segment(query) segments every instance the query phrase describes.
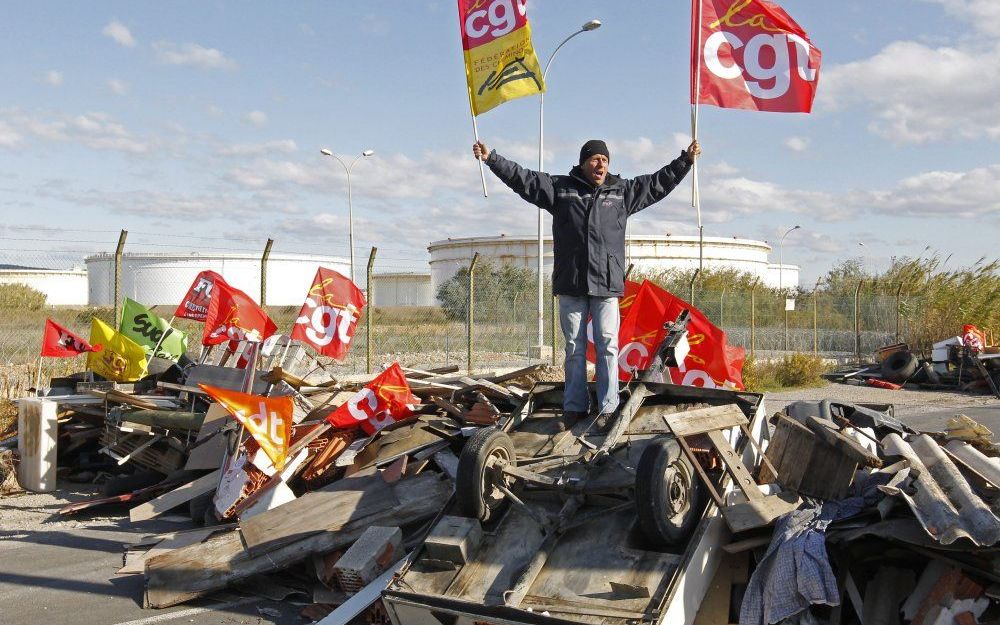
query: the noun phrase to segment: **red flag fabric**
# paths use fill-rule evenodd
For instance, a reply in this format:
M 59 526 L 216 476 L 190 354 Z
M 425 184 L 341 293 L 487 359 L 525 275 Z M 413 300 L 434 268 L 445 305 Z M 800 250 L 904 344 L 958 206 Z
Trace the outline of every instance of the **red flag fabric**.
M 225 281 L 221 275 L 213 271 L 205 270 L 197 275 L 185 296 L 176 309 L 174 316 L 178 318 L 185 318 L 200 321 L 205 321 L 212 294 L 216 284 L 225 284 Z
M 390 424 L 405 419 L 413 414 L 412 406 L 419 401 L 412 394 L 404 374 L 398 363 L 395 363 L 363 388 L 344 404 L 328 415 L 326 419 L 334 428 L 349 428 L 360 426 L 368 434 L 372 434 Z
M 691 65 L 691 102 L 709 104 L 722 107 L 774 112 L 810 112 L 818 83 L 821 53 L 810 41 L 805 31 L 779 6 L 768 0 L 692 0 Z M 696 81 L 700 68 L 700 85 Z
M 624 284 L 624 294 L 619 300 L 619 318 L 624 321 L 628 316 L 628 312 L 635 301 L 637 295 L 640 288 L 640 284 L 632 281 L 626 280 Z M 596 362 L 596 347 L 594 342 L 592 318 L 588 318 L 587 327 L 587 348 L 586 357 L 589 362 Z
M 742 347 L 728 346 L 725 332 L 710 322 L 700 310 L 649 281 L 645 281 L 640 286 L 633 282 L 626 282 L 626 294 L 632 291 L 635 295 L 621 324 L 619 334 L 619 377 L 623 382 L 631 379 L 634 371 L 641 371 L 648 366 L 665 334 L 664 324 L 675 319 L 682 310 L 689 309 L 691 313 L 688 329 L 689 353 L 680 367 L 668 369 L 672 383 L 712 388 L 727 387 L 743 390 L 742 369 L 745 353 Z
M 102 345 L 92 345 L 87 341 L 58 324 L 50 319 L 46 319 L 43 336 L 43 340 L 40 355 L 51 357 L 73 357 L 83 353 L 101 351 Z
M 248 334 L 255 334 L 254 340 L 262 340 L 277 332 L 277 327 L 264 310 L 259 306 L 244 292 L 221 281 L 216 281 L 213 287 L 206 315 L 202 341 L 202 345 L 214 345 L 229 341 L 245 340 Z
M 366 302 L 362 291 L 349 279 L 335 271 L 319 267 L 313 282 L 290 335 L 293 339 L 298 339 L 310 345 L 320 354 L 341 360 L 346 357 L 362 310 Z

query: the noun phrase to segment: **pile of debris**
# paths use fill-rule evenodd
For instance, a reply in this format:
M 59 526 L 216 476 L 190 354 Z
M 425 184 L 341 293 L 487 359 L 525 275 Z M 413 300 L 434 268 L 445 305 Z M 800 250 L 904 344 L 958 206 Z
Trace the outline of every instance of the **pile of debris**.
M 904 387 L 931 390 L 952 390 L 988 392 L 1000 399 L 1000 345 L 988 344 L 981 333 L 970 331 L 961 336 L 956 336 L 934 343 L 930 358 L 924 358 L 913 352 L 907 344 L 899 343 L 883 347 L 876 351 L 876 362 L 839 370 L 823 376 L 833 381 L 857 385 L 866 385 L 895 390 Z
M 1000 616 L 1000 560 L 995 549 L 1000 542 L 1000 460 L 990 432 L 966 417 L 954 419 L 945 433 L 916 433 L 894 418 L 891 407 L 797 401 L 771 420 L 775 427 L 762 471 L 776 470 L 776 481 L 785 490 L 799 494 L 802 504 L 777 520 L 773 529 L 738 535 L 724 550 L 733 554 L 755 549 L 755 569 L 742 596 L 741 625 L 789 622 L 950 624 L 995 622 Z
M 228 587 L 272 595 L 304 595 L 304 617 L 317 620 L 388 570 L 426 536 L 432 522 L 451 498 L 459 453 L 468 436 L 520 410 L 528 392 L 518 385 L 543 368 L 537 365 L 502 374 L 456 375 L 457 367 L 424 370 L 404 367 L 407 386 L 419 403 L 409 406 L 413 414 L 370 434 L 359 428 L 334 428 L 325 418 L 364 391 L 370 377 L 338 381 L 302 346 L 282 336 L 251 362 L 225 352 L 198 364 L 186 358 L 132 384 L 93 380 L 88 372 L 52 379 L 43 396 L 22 400 L 19 436 L 7 442 L 32 451 L 19 462 L 18 479 L 31 490 L 53 490 L 56 479 L 103 483 L 103 495 L 64 506 L 57 514 L 76 515 L 100 508 L 127 507 L 130 521 L 139 524 L 168 514 L 188 514 L 199 528 L 145 537 L 125 547 L 122 575 L 144 575 L 146 607 L 167 607 Z M 295 403 L 285 465 L 278 471 L 255 439 L 231 417 L 231 411 L 211 398 L 205 388 L 245 391 L 261 397 L 291 397 Z M 279 572 L 280 576 L 263 584 L 260 576 Z

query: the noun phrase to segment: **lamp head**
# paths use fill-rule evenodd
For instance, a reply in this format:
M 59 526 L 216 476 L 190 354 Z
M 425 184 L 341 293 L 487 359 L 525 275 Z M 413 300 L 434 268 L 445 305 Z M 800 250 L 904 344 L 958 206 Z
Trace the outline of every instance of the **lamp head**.
M 587 31 L 592 31 L 600 28 L 602 24 L 600 20 L 593 19 L 589 21 L 582 26 L 582 30 Z
M 334 154 L 330 150 L 326 148 L 322 148 L 320 151 L 322 155 L 328 156 L 332 156 Z
M 373 149 L 367 149 L 362 152 L 362 156 L 367 157 L 371 157 L 375 153 Z

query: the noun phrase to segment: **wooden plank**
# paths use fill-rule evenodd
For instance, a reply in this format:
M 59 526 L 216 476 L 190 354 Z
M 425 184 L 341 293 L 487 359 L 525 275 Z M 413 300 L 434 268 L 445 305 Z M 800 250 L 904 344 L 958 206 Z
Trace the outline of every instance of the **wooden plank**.
M 212 470 L 220 467 L 225 453 L 227 441 L 226 437 L 221 435 L 215 435 L 212 440 L 204 443 L 200 442 L 213 435 L 229 422 L 229 413 L 221 404 L 212 403 L 209 407 L 200 430 L 196 439 L 197 446 L 192 449 L 185 464 L 185 470 Z
M 251 553 L 261 553 L 316 532 L 326 531 L 329 527 L 343 525 L 354 519 L 359 518 L 396 503 L 392 490 L 379 474 L 347 477 L 324 488 L 304 495 L 294 501 L 255 516 L 240 524 L 241 531 L 247 548 Z M 329 501 L 337 501 L 337 506 L 332 510 Z
M 149 550 L 141 557 L 129 558 L 127 562 L 116 574 L 135 574 L 144 572 L 146 561 L 150 558 L 161 555 L 173 550 L 200 543 L 206 538 L 220 530 L 216 527 L 203 527 L 191 532 L 185 532 L 163 540 Z
M 735 504 L 722 509 L 722 513 L 732 532 L 739 532 L 771 525 L 775 519 L 797 508 L 801 503 L 801 499 L 794 493 L 785 492 L 742 503 Z
M 452 491 L 450 483 L 426 472 L 419 476 L 402 480 L 392 487 L 391 497 L 382 498 L 383 505 L 372 509 L 369 514 L 345 519 L 336 513 L 349 494 L 324 498 L 317 515 L 331 519 L 324 530 L 310 535 L 295 537 L 288 543 L 262 554 L 253 554 L 244 548 L 239 532 L 231 532 L 213 537 L 202 543 L 173 551 L 147 560 L 145 606 L 157 608 L 167 607 L 207 594 L 254 575 L 283 569 L 316 553 L 325 553 L 346 547 L 353 542 L 371 525 L 403 525 L 433 517 L 447 501 Z M 311 493 L 286 505 L 258 515 L 255 520 L 262 519 L 309 498 Z
M 221 471 L 216 470 L 197 479 L 140 505 L 130 509 L 130 521 L 136 522 L 154 518 L 200 495 L 213 491 L 217 487 Z
M 667 423 L 675 435 L 679 437 L 704 433 L 714 430 L 718 430 L 750 423 L 736 404 L 728 404 L 720 406 L 712 406 L 663 416 Z
M 881 459 L 864 447 L 857 441 L 841 432 L 833 429 L 833 424 L 827 425 L 828 422 L 814 417 L 810 417 L 806 419 L 806 426 L 827 444 L 857 463 L 874 468 L 879 468 L 883 465 Z
M 716 449 L 720 457 L 732 475 L 735 483 L 743 492 L 749 501 L 759 500 L 764 498 L 755 481 L 725 437 L 720 430 L 714 430 L 705 433 Z

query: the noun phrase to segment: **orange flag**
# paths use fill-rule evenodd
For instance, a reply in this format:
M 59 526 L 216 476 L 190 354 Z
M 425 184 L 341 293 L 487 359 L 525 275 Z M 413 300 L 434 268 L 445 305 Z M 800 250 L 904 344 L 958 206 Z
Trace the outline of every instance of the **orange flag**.
M 271 461 L 277 471 L 284 469 L 292 427 L 293 401 L 290 396 L 270 397 L 258 396 L 207 385 L 199 384 L 203 390 L 227 409 L 233 417 L 245 426 Z

